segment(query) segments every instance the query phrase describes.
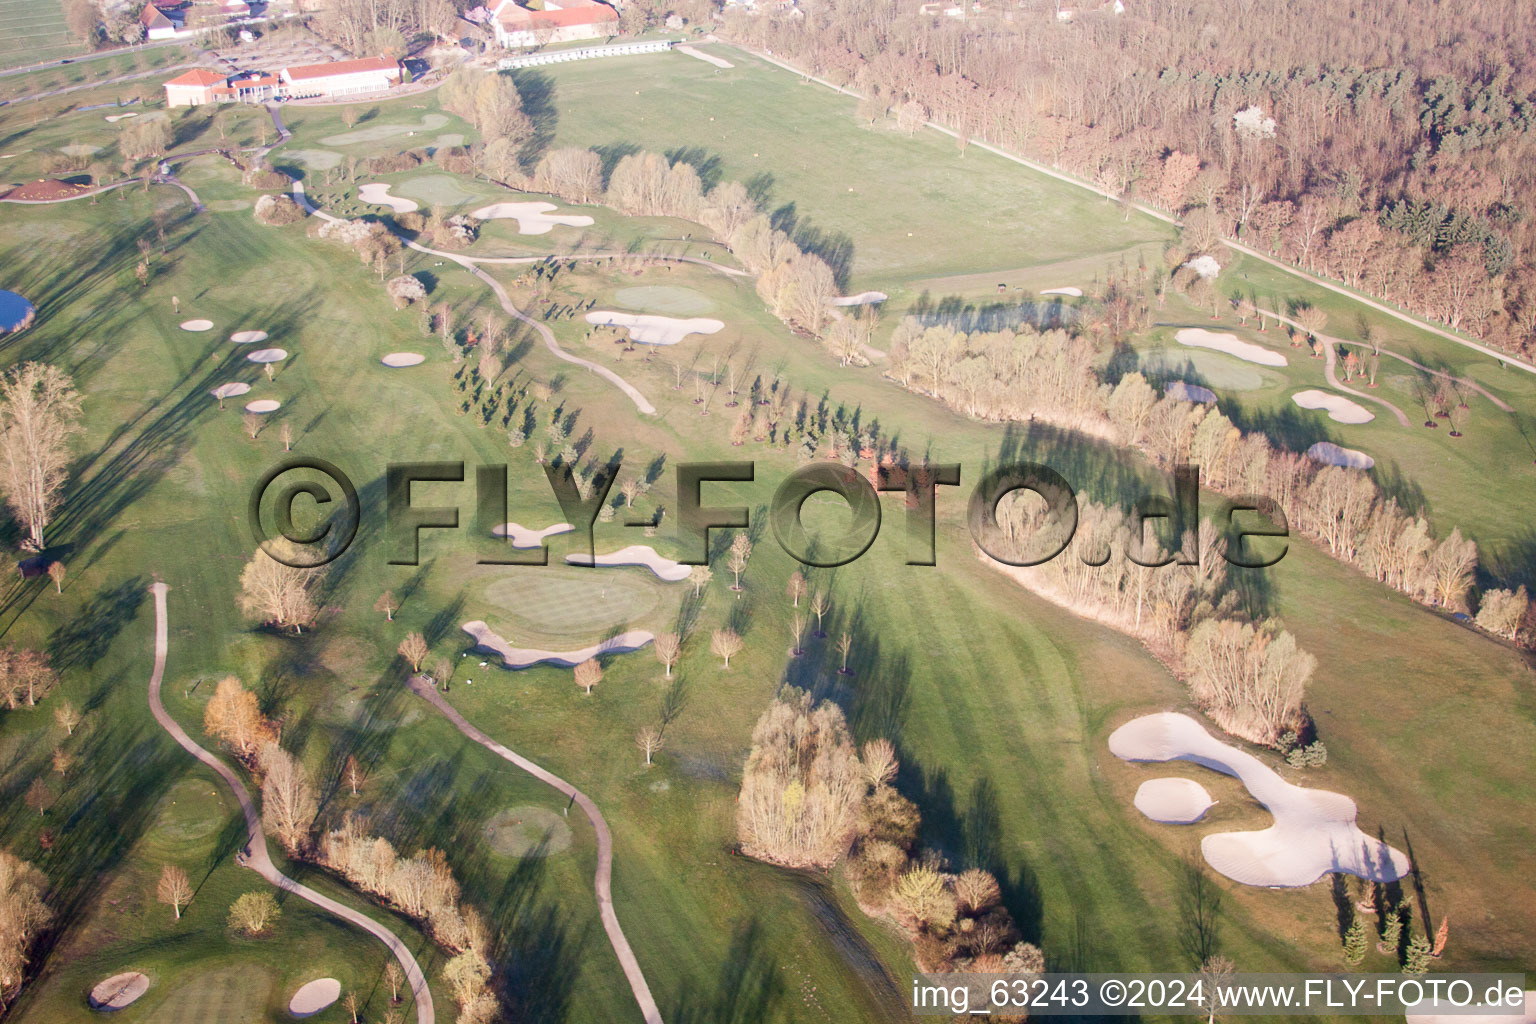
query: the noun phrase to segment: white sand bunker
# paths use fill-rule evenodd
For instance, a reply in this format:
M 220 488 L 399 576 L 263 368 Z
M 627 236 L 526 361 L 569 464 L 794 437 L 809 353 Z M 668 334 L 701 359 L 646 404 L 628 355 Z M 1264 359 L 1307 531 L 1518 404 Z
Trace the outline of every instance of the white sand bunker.
M 722 321 L 711 318 L 698 318 L 682 319 L 649 314 L 634 314 L 611 311 L 596 311 L 586 314 L 585 320 L 590 324 L 626 327 L 630 337 L 635 343 L 663 346 L 676 345 L 690 334 L 712 335 L 725 327 Z
M 112 115 L 105 115 L 104 120 L 109 123 L 115 123 L 121 120 L 139 116 L 134 112 L 126 113 Z
M 254 351 L 248 354 L 247 359 L 252 362 L 265 364 L 279 362 L 287 358 L 288 354 L 286 350 L 281 348 L 268 348 Z
M 382 357 L 381 362 L 388 367 L 406 367 L 413 366 L 423 363 L 426 357 L 420 353 L 396 352 Z
M 1207 790 L 1198 783 L 1190 779 L 1170 777 L 1147 780 L 1139 787 L 1134 799 L 1134 806 L 1150 819 L 1166 824 L 1189 824 L 1198 821 L 1214 803 Z
M 1318 442 L 1307 448 L 1306 455 L 1315 461 L 1329 465 L 1361 469 L 1368 469 L 1374 466 L 1374 458 L 1359 450 L 1342 447 L 1331 442 Z
M 260 342 L 266 340 L 268 336 L 267 332 L 256 330 L 247 330 L 233 333 L 230 337 L 231 342 L 237 344 L 246 344 Z
M 307 983 L 298 989 L 290 1000 L 288 1010 L 291 1015 L 298 1018 L 310 1017 L 329 1007 L 339 999 L 341 992 L 341 987 L 338 980 L 331 978 L 322 978 Z
M 247 412 L 263 414 L 273 412 L 281 407 L 281 401 L 270 399 L 259 399 L 246 404 L 244 408 Z
M 209 393 L 214 397 L 221 400 L 246 394 L 251 390 L 251 385 L 241 382 L 229 382 L 213 388 Z
M 1486 1009 L 1486 1013 L 1468 1013 L 1466 1009 L 1447 1004 L 1442 1012 L 1406 1013 L 1405 1018 L 1407 1024 L 1536 1024 L 1536 990 L 1525 990 L 1523 1010 L 1520 1006 L 1485 1006 L 1480 1003 L 1478 1008 Z M 1426 1000 L 1421 1006 L 1432 1011 L 1441 1007 L 1436 1000 Z
M 492 536 L 509 538 L 513 547 L 521 549 L 531 549 L 541 547 L 545 539 L 549 537 L 574 531 L 574 525 L 562 522 L 554 524 L 541 530 L 532 530 L 514 522 L 509 522 L 492 528 Z
M 1294 394 L 1291 399 L 1298 406 L 1304 409 L 1326 411 L 1330 420 L 1347 424 L 1361 424 L 1369 422 L 1374 419 L 1374 415 L 1359 404 L 1345 397 L 1314 389 L 1309 389 Z
M 731 62 L 701 51 L 689 45 L 679 45 L 674 47 L 676 51 L 706 62 L 720 68 L 728 69 L 735 67 Z
M 598 655 L 625 653 L 639 649 L 654 640 L 654 634 L 641 630 L 626 631 L 597 644 L 576 650 L 556 652 L 540 649 L 514 648 L 483 621 L 475 620 L 464 624 L 461 628 L 475 640 L 475 649 L 498 655 L 508 669 L 516 670 L 547 662 L 569 668 Z
M 610 567 L 640 565 L 648 568 L 660 579 L 670 582 L 679 582 L 687 579 L 692 567 L 660 556 L 652 547 L 644 545 L 632 545 L 612 553 L 593 557 L 581 554 L 568 555 L 566 560 L 569 564 L 602 567 Z
M 1169 397 L 1184 401 L 1208 404 L 1216 402 L 1217 398 L 1216 394 L 1211 390 L 1202 386 L 1190 384 L 1182 381 L 1175 381 L 1166 385 L 1165 392 Z
M 180 328 L 185 331 L 192 332 L 205 332 L 212 329 L 214 325 L 211 320 L 201 319 L 193 319 L 181 323 Z
M 514 219 L 518 221 L 519 233 L 531 235 L 548 233 L 555 226 L 583 227 L 592 225 L 594 221 L 590 216 L 569 214 L 552 214 L 548 212 L 558 208 L 554 203 L 537 202 L 506 202 L 493 204 L 472 211 L 471 216 L 481 220 L 502 219 Z
M 836 297 L 830 300 L 830 304 L 836 306 L 856 306 L 884 302 L 889 298 L 885 292 L 871 290 L 848 296 Z
M 1066 286 L 1041 290 L 1039 294 L 1044 295 L 1057 295 L 1073 297 L 1082 297 L 1083 293 L 1080 288 L 1072 286 Z
M 151 985 L 146 975 L 136 972 L 125 972 L 110 977 L 97 984 L 89 993 L 89 1005 L 94 1009 L 102 1011 L 115 1011 L 125 1008 L 145 994 Z
M 1256 344 L 1242 341 L 1233 334 L 1213 332 L 1199 328 L 1184 328 L 1175 333 L 1175 339 L 1179 344 L 1191 347 L 1216 350 L 1256 364 L 1278 367 L 1288 366 L 1288 362 L 1285 356 Z
M 561 814 L 544 807 L 525 805 L 502 810 L 487 821 L 482 831 L 490 848 L 496 853 L 509 857 L 546 857 L 563 852 L 570 847 L 572 839 L 571 829 Z
M 1204 857 L 1216 871 L 1242 884 L 1273 887 L 1305 887 L 1329 872 L 1346 872 L 1370 880 L 1388 882 L 1401 878 L 1412 869 L 1407 856 L 1361 831 L 1355 823 L 1357 809 L 1353 800 L 1342 794 L 1294 786 L 1253 755 L 1215 739 L 1195 720 L 1183 714 L 1166 712 L 1144 716 L 1119 727 L 1109 738 L 1108 747 L 1117 756 L 1130 761 L 1187 760 L 1241 779 L 1251 795 L 1271 812 L 1276 822 L 1262 831 L 1217 833 L 1203 837 L 1201 846 Z
M 386 206 L 397 213 L 404 213 L 413 212 L 419 209 L 419 204 L 412 200 L 388 195 L 390 186 L 386 183 L 370 183 L 360 186 L 358 196 L 361 201 L 366 203 Z

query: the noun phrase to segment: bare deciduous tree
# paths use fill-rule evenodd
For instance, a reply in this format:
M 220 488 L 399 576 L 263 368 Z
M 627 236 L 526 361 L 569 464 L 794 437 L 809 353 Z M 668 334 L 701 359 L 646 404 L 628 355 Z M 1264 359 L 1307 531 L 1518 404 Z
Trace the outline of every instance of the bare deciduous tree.
M 47 572 L 50 578 L 55 584 L 57 593 L 62 593 L 62 584 L 66 576 L 66 569 L 64 565 L 61 561 L 53 561 L 48 566 Z
M 653 726 L 644 726 L 636 735 L 636 745 L 645 753 L 645 765 L 652 764 L 653 754 L 664 746 L 664 737 L 661 730 Z
M 752 553 L 752 544 L 750 538 L 744 533 L 738 532 L 733 539 L 727 559 L 727 566 L 733 574 L 734 580 L 731 590 L 739 592 L 743 589 L 740 582 L 741 573 L 745 570 Z
M 400 1000 L 399 989 L 404 980 L 404 974 L 396 961 L 390 960 L 386 965 L 384 972 L 385 981 L 389 984 L 391 992 L 391 1004 L 398 1004 Z
M 807 584 L 804 574 L 797 570 L 790 575 L 785 592 L 792 598 L 792 608 L 798 608 L 798 602 L 807 592 Z
M 175 920 L 180 920 L 182 908 L 189 903 L 193 893 L 192 887 L 185 871 L 177 865 L 165 864 L 162 869 L 157 888 L 157 901 L 172 906 Z
M 397 652 L 411 667 L 413 673 L 419 672 L 421 665 L 429 653 L 429 649 L 425 639 L 421 633 L 413 631 L 407 634 L 397 647 Z
M 825 632 L 822 627 L 824 615 L 830 610 L 830 601 L 825 592 L 819 591 L 812 596 L 810 606 L 811 610 L 817 617 L 817 627 L 816 636 L 825 638 Z
M 45 545 L 44 531 L 57 510 L 70 459 L 69 439 L 79 431 L 80 399 L 68 374 L 52 366 L 30 361 L 8 372 L 0 383 L 0 485 L 18 522 L 26 529 L 28 546 L 41 551 Z
M 665 667 L 666 677 L 670 678 L 672 667 L 677 661 L 680 655 L 681 645 L 681 639 L 677 633 L 671 632 L 656 636 L 653 645 L 656 657 Z
M 592 690 L 602 678 L 603 673 L 600 664 L 594 659 L 589 658 L 575 667 L 574 676 L 576 684 L 582 688 L 589 697 Z
M 803 652 L 801 645 L 807 625 L 807 621 L 803 613 L 795 612 L 791 620 L 790 629 L 793 642 L 791 650 L 791 656 L 796 657 L 800 656 Z
M 261 714 L 256 695 L 245 689 L 238 678 L 229 675 L 218 683 L 213 697 L 205 707 L 204 730 L 229 746 L 242 756 L 250 757 L 264 744 L 273 740 L 276 735 L 276 726 Z
M 723 628 L 715 631 L 712 636 L 711 649 L 713 653 L 723 658 L 723 668 L 728 669 L 730 658 L 741 651 L 744 645 L 741 636 L 732 630 Z
M 242 591 L 239 601 L 243 610 L 248 614 L 281 627 L 292 627 L 297 634 L 318 615 L 313 593 L 327 572 L 324 567 L 309 568 L 291 565 L 272 557 L 263 549 L 258 549 L 241 574 L 240 581 Z M 283 558 L 297 562 L 301 556 L 297 547 L 281 537 L 269 542 Z
M 290 855 L 298 853 L 308 845 L 309 835 L 319 807 L 305 767 L 274 742 L 269 742 L 260 749 L 259 764 L 264 777 L 262 787 L 263 821 L 265 829 L 276 837 Z
M 393 614 L 399 606 L 397 601 L 391 590 L 385 590 L 375 603 L 374 610 L 385 613 L 387 621 L 393 621 Z
M 56 706 L 53 713 L 55 721 L 58 725 L 66 730 L 66 734 L 71 736 L 81 721 L 80 713 L 70 701 L 64 700 Z
M 687 582 L 693 586 L 695 595 L 699 595 L 712 578 L 712 571 L 707 565 L 697 565 L 690 568 Z

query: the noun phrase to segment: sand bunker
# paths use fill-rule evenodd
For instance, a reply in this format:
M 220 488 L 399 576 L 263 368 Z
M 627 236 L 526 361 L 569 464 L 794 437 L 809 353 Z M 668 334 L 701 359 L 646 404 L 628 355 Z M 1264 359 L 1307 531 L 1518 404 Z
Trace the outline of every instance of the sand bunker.
M 244 344 L 260 342 L 266 340 L 268 336 L 267 332 L 256 330 L 247 330 L 234 333 L 230 337 L 231 342 L 237 344 Z
M 252 362 L 265 364 L 279 362 L 287 358 L 288 354 L 286 350 L 281 348 L 268 348 L 254 351 L 248 354 L 247 359 Z
M 836 306 L 854 306 L 879 303 L 888 299 L 888 294 L 878 291 L 866 291 L 854 295 L 837 297 L 830 300 L 830 304 Z
M 231 382 L 214 387 L 209 393 L 214 397 L 221 400 L 246 394 L 251 390 L 251 385 L 241 382 Z
M 673 48 L 679 52 L 711 64 L 717 67 L 727 69 L 735 67 L 732 63 L 723 59 L 701 51 L 689 45 L 678 45 Z
M 323 978 L 309 982 L 298 989 L 290 1000 L 288 1010 L 291 1015 L 298 1018 L 313 1016 L 336 1002 L 341 994 L 341 987 L 338 980 L 331 978 Z
M 623 632 L 600 643 L 576 650 L 557 652 L 538 649 L 514 648 L 482 621 L 476 620 L 464 624 L 461 628 L 475 640 L 474 650 L 499 655 L 506 668 L 516 670 L 547 662 L 566 667 L 573 667 L 590 658 L 606 654 L 626 653 L 643 647 L 654 639 L 653 633 L 640 630 Z
M 572 524 L 561 522 L 537 531 L 526 528 L 515 522 L 510 522 L 492 528 L 492 535 L 498 537 L 509 537 L 513 547 L 521 549 L 531 549 L 541 547 L 545 539 L 551 536 L 572 532 L 575 528 Z
M 1278 367 L 1288 366 L 1288 362 L 1285 356 L 1256 344 L 1242 341 L 1230 333 L 1217 333 L 1198 328 L 1187 328 L 1177 331 L 1174 338 L 1179 344 L 1191 347 L 1216 350 L 1256 364 Z
M 426 357 L 418 353 L 396 352 L 385 355 L 380 361 L 387 367 L 406 367 L 418 365 L 424 362 Z
M 390 186 L 386 183 L 371 183 L 360 186 L 358 196 L 361 201 L 367 203 L 386 206 L 397 213 L 404 213 L 413 212 L 419 209 L 419 204 L 412 200 L 398 197 L 393 197 L 388 194 Z
M 247 412 L 263 414 L 273 412 L 281 407 L 281 401 L 270 399 L 259 399 L 249 403 L 244 407 Z
M 1202 386 L 1190 384 L 1182 381 L 1175 381 L 1166 385 L 1165 392 L 1169 397 L 1184 401 L 1207 404 L 1216 402 L 1217 398 L 1216 394 L 1211 390 Z
M 690 334 L 710 335 L 722 330 L 725 325 L 722 321 L 711 318 L 680 319 L 650 314 L 634 314 L 609 311 L 596 311 L 586 314 L 585 320 L 590 324 L 626 327 L 630 337 L 635 343 L 663 346 L 676 345 Z
M 1519 1006 L 1481 1007 L 1489 1011 L 1483 1014 L 1467 1013 L 1466 1009 L 1448 1005 L 1443 1013 L 1427 1012 L 1405 1014 L 1406 1024 L 1536 1024 L 1536 990 L 1525 990 L 1523 1011 Z M 1428 999 L 1421 1007 L 1431 1010 L 1438 1008 L 1438 1002 Z
M 105 115 L 104 120 L 109 123 L 115 123 L 118 121 L 139 116 L 135 111 L 129 113 L 125 113 L 113 115 Z
M 185 331 L 194 332 L 205 332 L 212 329 L 214 325 L 211 320 L 201 319 L 193 319 L 181 323 L 180 328 Z
M 1368 469 L 1374 466 L 1374 459 L 1362 451 L 1342 447 L 1331 442 L 1318 442 L 1307 448 L 1306 455 L 1315 461 L 1329 465 L 1361 469 Z
M 652 547 L 644 545 L 632 545 L 609 554 L 592 556 L 580 554 L 568 555 L 566 561 L 570 564 L 603 567 L 612 567 L 637 565 L 647 567 L 660 579 L 670 582 L 679 582 L 688 578 L 691 567 L 660 556 Z
M 94 1009 L 104 1011 L 113 1011 L 120 1010 L 130 1005 L 146 993 L 151 983 L 145 974 L 135 972 L 125 972 L 110 977 L 97 984 L 89 994 L 89 1005 Z
M 1183 714 L 1166 712 L 1144 716 L 1119 727 L 1108 740 L 1110 751 L 1128 761 L 1186 760 L 1241 779 L 1251 795 L 1274 815 L 1274 825 L 1262 831 L 1217 833 L 1203 837 L 1201 848 L 1206 861 L 1218 872 L 1245 885 L 1276 887 L 1305 887 L 1329 872 L 1346 872 L 1369 880 L 1391 882 L 1411 871 L 1411 861 L 1402 853 L 1362 832 L 1355 823 L 1357 809 L 1353 800 L 1343 794 L 1302 788 L 1287 782 L 1258 758 L 1211 736 L 1197 721 Z
M 1067 286 L 1041 290 L 1039 295 L 1057 295 L 1073 297 L 1082 297 L 1083 293 L 1079 287 Z
M 1330 419 L 1340 423 L 1351 424 L 1362 424 L 1374 420 L 1374 415 L 1359 404 L 1345 397 L 1314 389 L 1309 389 L 1294 394 L 1291 399 L 1296 405 L 1304 409 L 1326 411 Z
M 571 829 L 561 814 L 543 807 L 525 805 L 504 810 L 491 817 L 483 827 L 482 833 L 493 851 L 507 857 L 546 857 L 563 852 L 570 847 L 572 839 Z
M 594 221 L 590 216 L 567 214 L 549 214 L 558 206 L 547 202 L 535 201 L 531 202 L 507 202 L 491 204 L 472 211 L 471 216 L 481 220 L 514 219 L 518 221 L 519 233 L 529 235 L 548 233 L 554 226 L 567 226 L 580 227 L 593 225 Z
M 1198 783 L 1189 779 L 1172 777 L 1147 780 L 1139 787 L 1134 799 L 1134 806 L 1150 819 L 1166 824 L 1189 824 L 1198 821 L 1214 803 L 1208 792 Z

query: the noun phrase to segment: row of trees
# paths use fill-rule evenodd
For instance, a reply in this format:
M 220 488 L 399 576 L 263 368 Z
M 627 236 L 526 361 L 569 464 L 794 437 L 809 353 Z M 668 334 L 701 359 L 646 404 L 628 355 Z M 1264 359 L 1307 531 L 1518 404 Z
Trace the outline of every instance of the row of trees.
M 1024 942 L 1002 900 L 996 879 L 980 866 L 950 874 L 939 856 L 917 851 L 921 822 L 918 808 L 892 787 L 899 765 L 891 742 L 878 738 L 855 749 L 842 710 L 830 702 L 815 703 L 808 693 L 790 688 L 772 702 L 755 725 L 738 803 L 737 828 L 742 850 L 750 856 L 795 867 L 830 868 L 844 858 L 861 907 L 895 920 L 914 942 L 921 970 L 1026 973 L 1043 971 L 1044 960 L 1038 948 Z
M 4 850 L 0 850 L 0 1011 L 4 1010 L 23 984 L 33 942 L 50 921 L 53 915 L 43 899 L 47 889 L 46 879 L 36 867 Z

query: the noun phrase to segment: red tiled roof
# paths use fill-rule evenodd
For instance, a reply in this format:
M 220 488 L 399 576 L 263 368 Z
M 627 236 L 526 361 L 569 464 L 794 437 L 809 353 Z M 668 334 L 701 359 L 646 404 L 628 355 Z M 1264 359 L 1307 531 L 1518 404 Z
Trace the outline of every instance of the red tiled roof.
M 169 19 L 154 4 L 147 4 L 139 20 L 146 29 L 155 28 L 174 27 L 174 23 Z
M 501 10 L 497 17 L 505 27 L 513 28 L 538 26 L 558 28 L 618 21 L 618 14 L 613 8 L 601 3 L 589 3 L 560 9 L 532 10 L 508 3 Z
M 201 68 L 195 68 L 164 83 L 165 85 L 192 86 L 205 87 L 209 86 L 224 85 L 227 81 L 226 77 L 210 70 Z
M 287 67 L 284 72 L 290 80 L 299 80 L 321 78 L 362 72 L 388 70 L 399 71 L 399 61 L 393 58 L 381 57 L 374 57 L 312 65 Z

